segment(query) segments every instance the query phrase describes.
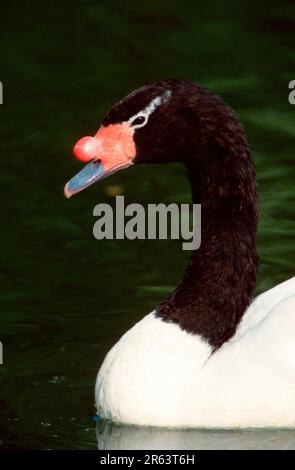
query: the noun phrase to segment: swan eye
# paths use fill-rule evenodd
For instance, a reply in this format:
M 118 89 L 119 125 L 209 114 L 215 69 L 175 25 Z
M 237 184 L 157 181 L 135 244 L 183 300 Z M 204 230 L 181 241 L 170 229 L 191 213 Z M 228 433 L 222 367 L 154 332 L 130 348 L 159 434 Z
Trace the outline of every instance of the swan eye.
M 163 93 L 164 94 L 158 96 L 151 100 L 151 102 L 143 109 L 128 119 L 127 124 L 134 129 L 137 129 L 142 127 L 146 124 L 148 120 L 150 115 L 160 106 L 168 100 L 171 96 L 171 92 L 172 91 L 168 90 Z
M 141 115 L 131 121 L 131 123 L 130 123 L 132 127 L 137 128 L 142 127 L 146 124 L 147 120 L 147 116 Z

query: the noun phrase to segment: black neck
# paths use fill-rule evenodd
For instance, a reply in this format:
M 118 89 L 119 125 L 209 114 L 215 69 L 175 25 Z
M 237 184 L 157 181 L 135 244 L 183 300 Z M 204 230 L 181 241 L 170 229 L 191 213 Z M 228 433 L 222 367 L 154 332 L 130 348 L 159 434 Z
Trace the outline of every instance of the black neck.
M 202 157 L 197 159 L 191 158 L 186 162 L 192 191 L 192 199 L 194 203 L 202 203 L 202 238 L 200 248 L 192 252 L 188 266 L 180 283 L 174 292 L 158 306 L 157 315 L 165 320 L 177 323 L 185 330 L 203 336 L 216 349 L 234 335 L 238 324 L 251 300 L 256 283 L 258 260 L 256 249 L 256 231 L 258 215 L 258 209 L 256 193 L 256 178 L 244 132 L 239 122 L 234 116 L 229 115 L 224 126 L 219 126 L 214 135 L 214 139 L 203 143 L 201 147 Z

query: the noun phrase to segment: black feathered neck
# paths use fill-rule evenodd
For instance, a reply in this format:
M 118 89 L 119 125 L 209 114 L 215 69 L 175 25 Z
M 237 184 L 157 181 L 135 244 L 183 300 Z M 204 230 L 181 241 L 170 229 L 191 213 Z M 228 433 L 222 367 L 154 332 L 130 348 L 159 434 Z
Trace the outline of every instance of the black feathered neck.
M 182 162 L 187 168 L 194 203 L 201 203 L 202 208 L 201 247 L 193 252 L 180 284 L 172 294 L 160 304 L 156 311 L 156 315 L 166 321 L 176 323 L 187 332 L 201 335 L 216 349 L 234 335 L 238 324 L 251 300 L 256 283 L 258 260 L 256 249 L 256 233 L 258 214 L 255 173 L 249 149 L 243 128 L 239 120 L 224 102 L 206 89 L 191 82 L 172 80 L 167 80 L 137 90 L 119 103 L 105 119 L 105 125 L 125 119 L 147 105 L 151 99 L 167 90 L 171 90 L 171 98 L 152 115 L 147 125 L 134 133 L 137 152 L 135 163 L 167 163 L 177 161 Z

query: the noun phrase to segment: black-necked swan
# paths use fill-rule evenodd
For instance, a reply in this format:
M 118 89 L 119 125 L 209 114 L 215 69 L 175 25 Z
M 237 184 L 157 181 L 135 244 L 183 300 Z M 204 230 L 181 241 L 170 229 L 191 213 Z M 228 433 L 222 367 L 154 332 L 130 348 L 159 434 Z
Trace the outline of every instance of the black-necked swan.
M 117 422 L 152 426 L 226 428 L 241 427 L 295 427 L 295 277 L 264 293 L 251 302 L 256 282 L 258 259 L 256 248 L 256 233 L 258 214 L 255 173 L 246 137 L 240 121 L 223 101 L 204 88 L 189 81 L 169 80 L 154 83 L 136 90 L 115 105 L 102 121 L 102 125 L 94 137 L 85 137 L 76 144 L 74 152 L 79 159 L 88 162 L 87 166 L 66 184 L 65 193 L 68 197 L 110 174 L 134 164 L 182 162 L 187 169 L 191 186 L 193 202 L 202 204 L 202 240 L 200 248 L 192 252 L 188 266 L 180 283 L 171 295 L 127 332 L 108 353 L 98 373 L 95 391 L 96 404 L 100 416 Z

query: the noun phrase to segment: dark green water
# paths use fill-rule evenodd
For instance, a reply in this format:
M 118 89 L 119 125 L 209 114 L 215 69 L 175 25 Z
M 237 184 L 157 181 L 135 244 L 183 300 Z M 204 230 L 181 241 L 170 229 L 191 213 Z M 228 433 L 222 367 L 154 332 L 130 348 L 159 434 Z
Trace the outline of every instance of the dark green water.
M 1 297 L 0 336 L 4 349 L 4 365 L 0 366 L 0 437 L 2 448 L 64 448 L 91 449 L 97 446 L 93 409 L 93 390 L 97 371 L 107 351 L 127 328 L 155 307 L 173 288 L 181 276 L 187 257 L 176 241 L 96 241 L 92 235 L 94 205 L 100 202 L 114 202 L 109 185 L 120 185 L 127 202 L 189 202 L 189 193 L 183 169 L 179 166 L 135 168 L 119 173 L 69 201 L 63 197 L 63 185 L 81 167 L 72 157 L 72 146 L 79 137 L 95 133 L 103 114 L 119 99 L 138 86 L 162 78 L 187 78 L 205 84 L 232 106 L 244 123 L 254 156 L 258 176 L 261 213 L 259 232 L 260 274 L 257 292 L 261 292 L 294 275 L 294 160 L 295 108 L 288 103 L 288 82 L 295 78 L 294 51 L 295 8 L 292 1 L 232 2 L 189 1 L 129 2 L 110 0 L 75 2 L 21 2 L 15 7 L 9 2 L 1 2 L 0 78 L 4 87 L 4 104 L 0 106 L 1 126 Z M 130 445 L 130 437 L 148 447 L 188 442 L 188 448 L 239 446 L 293 446 L 294 433 L 279 431 L 261 434 L 191 432 L 187 442 L 185 432 L 160 433 L 156 443 L 152 432 L 113 427 L 97 432 L 100 448 Z

